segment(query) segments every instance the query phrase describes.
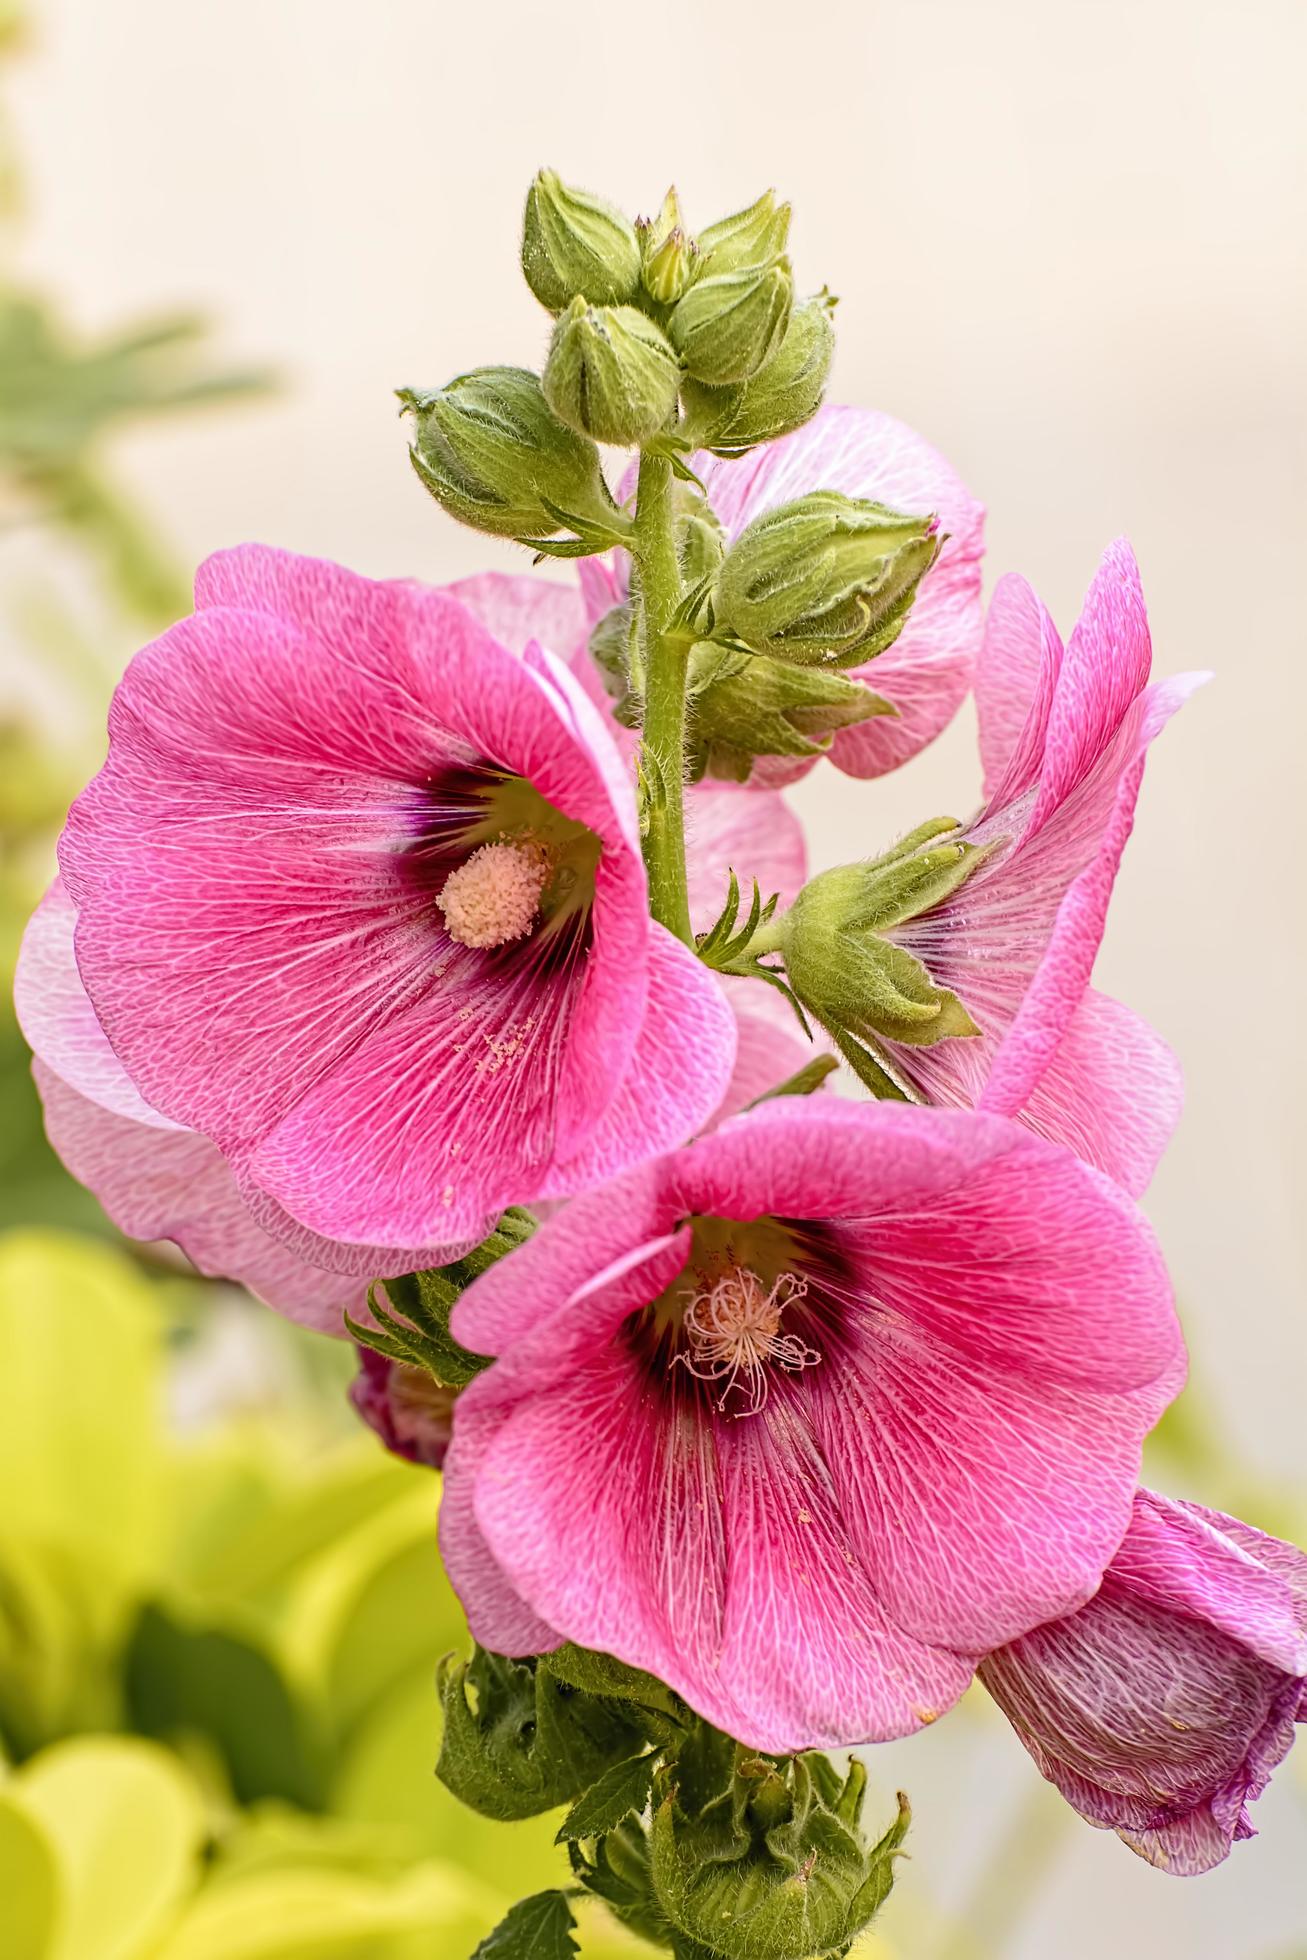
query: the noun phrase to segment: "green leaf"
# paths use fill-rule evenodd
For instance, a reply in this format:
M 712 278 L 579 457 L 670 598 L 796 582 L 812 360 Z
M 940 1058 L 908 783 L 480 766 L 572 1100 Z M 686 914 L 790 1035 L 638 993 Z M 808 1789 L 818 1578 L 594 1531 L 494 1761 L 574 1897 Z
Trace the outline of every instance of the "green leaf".
M 643 1811 L 649 1797 L 658 1756 L 653 1752 L 613 1765 L 577 1800 L 557 1832 L 556 1842 L 562 1843 L 600 1835 L 612 1829 L 633 1811 Z
M 158 1604 L 147 1602 L 141 1610 L 124 1662 L 126 1692 L 133 1725 L 146 1734 L 165 1739 L 192 1732 L 207 1736 L 220 1748 L 236 1796 L 244 1803 L 275 1795 L 309 1809 L 321 1808 L 326 1800 L 327 1740 L 312 1711 L 293 1691 L 272 1655 L 251 1638 L 218 1625 L 186 1626 Z
M 322 1868 L 263 1872 L 208 1885 L 159 1949 L 150 1949 L 150 1960 L 414 1960 L 417 1954 L 451 1960 L 464 1953 L 486 1919 L 480 1897 L 453 1866 L 427 1865 L 397 1878 L 378 1879 Z
M 535 1895 L 515 1905 L 490 1935 L 478 1945 L 471 1960 L 573 1960 L 580 1950 L 572 1936 L 576 1923 L 565 1892 L 551 1891 Z

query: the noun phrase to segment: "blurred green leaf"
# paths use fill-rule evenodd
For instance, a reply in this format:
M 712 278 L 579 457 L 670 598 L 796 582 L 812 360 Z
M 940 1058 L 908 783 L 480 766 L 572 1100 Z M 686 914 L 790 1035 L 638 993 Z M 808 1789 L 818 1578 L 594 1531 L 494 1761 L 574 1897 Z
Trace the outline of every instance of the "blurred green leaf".
M 43 1827 L 0 1785 L 0 1900 L 3 1904 L 6 1960 L 52 1960 L 62 1903 L 58 1862 L 54 1849 Z
M 423 1866 L 398 1881 L 378 1881 L 324 1869 L 261 1874 L 210 1885 L 159 1949 L 156 1960 L 420 1960 L 454 1960 L 470 1951 L 480 1920 L 478 1895 L 452 1867 Z

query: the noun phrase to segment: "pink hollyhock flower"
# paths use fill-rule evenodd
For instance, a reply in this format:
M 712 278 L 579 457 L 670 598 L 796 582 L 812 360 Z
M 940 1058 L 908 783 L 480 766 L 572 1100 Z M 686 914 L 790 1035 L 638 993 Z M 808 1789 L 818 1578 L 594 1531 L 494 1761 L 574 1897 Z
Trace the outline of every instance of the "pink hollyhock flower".
M 377 584 L 330 565 L 250 546 L 209 559 L 197 578 L 197 611 L 133 660 L 111 706 L 109 761 L 73 808 L 61 844 L 61 869 L 77 909 L 76 957 L 95 1011 L 128 1075 L 150 1105 L 219 1145 L 259 1221 L 351 1243 L 424 1247 L 426 1265 L 483 1234 L 507 1203 L 568 1194 L 690 1134 L 719 1102 L 730 1072 L 735 1035 L 720 989 L 687 949 L 649 919 L 628 778 L 607 730 L 562 664 L 535 646 L 515 658 L 454 598 L 410 584 Z
M 1293 1743 L 1295 1721 L 1307 1720 L 1307 1555 L 1222 1514 L 1141 1490 L 1125 1537 L 1095 1597 L 1073 1615 L 1034 1630 L 986 1659 L 979 1673 L 1043 1773 L 1090 1823 L 1113 1830 L 1149 1863 L 1177 1875 L 1197 1875 L 1226 1859 L 1233 1842 L 1255 1834 L 1247 1811 Z
M 1183 1091 L 1177 1062 L 1155 1033 L 1131 1011 L 1087 987 L 1121 855 L 1131 829 L 1148 745 L 1203 676 L 1184 676 L 1147 686 L 1152 648 L 1136 562 L 1123 540 L 1106 552 L 1065 651 L 1049 616 L 1024 580 L 1008 575 L 994 591 L 976 681 L 987 802 L 980 816 L 961 835 L 989 853 L 950 897 L 883 935 L 919 959 L 937 985 L 953 990 L 982 1032 L 921 1047 L 887 1039 L 878 1044 L 904 1085 L 927 1101 L 1015 1115 L 1051 1139 L 1065 1143 L 1137 1195 L 1145 1188 L 1179 1116 Z
M 830 753 L 837 766 L 852 777 L 869 778 L 887 773 L 915 755 L 947 726 L 967 693 L 982 634 L 981 570 L 984 512 L 943 457 L 912 430 L 887 414 L 853 407 L 827 406 L 799 430 L 736 461 L 699 453 L 690 459 L 729 538 L 766 511 L 818 488 L 882 502 L 907 513 L 937 514 L 947 539 L 937 563 L 923 581 L 904 631 L 887 651 L 852 675 L 866 680 L 897 709 L 897 718 L 882 717 L 835 732 Z M 626 597 L 626 561 L 592 559 L 579 566 L 591 624 Z M 766 789 L 807 774 L 813 759 L 764 757 L 755 764 L 749 785 Z
M 170 1120 L 145 1102 L 116 1058 L 81 984 L 72 950 L 76 912 L 57 879 L 28 924 L 16 969 L 15 1002 L 21 1027 L 34 1053 L 33 1074 L 42 1100 L 50 1143 L 71 1173 L 92 1191 L 116 1225 L 130 1237 L 143 1241 L 172 1240 L 202 1273 L 242 1283 L 269 1305 L 326 1333 L 344 1334 L 343 1312 L 365 1316 L 367 1282 L 383 1257 L 379 1249 L 336 1245 L 301 1230 L 294 1246 L 270 1235 L 253 1217 L 226 1159 L 209 1139 Z
M 687 863 L 690 912 L 695 931 L 707 931 L 723 907 L 732 870 L 746 889 L 754 878 L 766 897 L 776 892 L 783 907 L 792 903 L 808 873 L 803 827 L 777 791 L 757 791 L 705 781 L 687 788 L 685 802 Z M 600 707 L 607 705 L 603 686 L 585 648 L 587 612 L 576 587 L 538 577 L 490 573 L 459 581 L 448 588 L 510 652 L 521 653 L 534 640 L 569 658 L 577 676 Z M 723 982 L 737 1027 L 736 1063 L 716 1121 L 736 1112 L 805 1065 L 815 1050 L 799 1037 L 793 1012 L 764 985 Z M 634 771 L 638 742 L 631 732 L 614 723 L 613 736 Z
M 359 1370 L 349 1390 L 350 1400 L 360 1417 L 371 1427 L 389 1451 L 409 1461 L 437 1469 L 443 1464 L 450 1439 L 453 1409 L 457 1391 L 437 1383 L 426 1369 L 396 1361 L 362 1345 L 357 1349 Z
M 496 1361 L 460 1395 L 446 1470 L 442 1549 L 477 1639 L 494 1651 L 524 1655 L 572 1640 L 655 1672 L 709 1720 L 754 1747 L 780 1752 L 897 1737 L 930 1721 L 964 1691 L 978 1655 L 1091 1596 L 1128 1523 L 1142 1437 L 1177 1387 L 1184 1357 L 1165 1272 L 1147 1227 L 1121 1190 L 1071 1156 L 1003 1119 L 833 1098 L 774 1102 L 572 1204 L 471 1286 L 453 1311 L 455 1337 Z

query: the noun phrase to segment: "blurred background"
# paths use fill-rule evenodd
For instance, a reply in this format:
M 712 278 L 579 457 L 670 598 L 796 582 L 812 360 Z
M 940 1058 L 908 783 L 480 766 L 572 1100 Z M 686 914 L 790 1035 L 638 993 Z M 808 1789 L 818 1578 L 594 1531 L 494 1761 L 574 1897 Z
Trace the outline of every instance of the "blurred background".
M 1217 672 L 1154 752 L 1096 978 L 1151 1018 L 1184 1060 L 1190 1107 L 1146 1204 L 1170 1259 L 1194 1352 L 1193 1382 L 1155 1446 L 1152 1478 L 1307 1543 L 1304 1022 L 1295 1001 L 1307 945 L 1298 831 L 1307 666 L 1300 586 L 1307 521 L 1307 11 L 1299 0 L 1114 0 L 1052 8 L 1033 0 L 830 0 L 818 11 L 754 4 L 452 8 L 424 0 L 227 0 L 220 7 L 163 0 L 0 0 L 0 952 L 7 976 L 68 800 L 100 761 L 107 695 L 131 650 L 186 607 L 190 573 L 207 551 L 250 537 L 340 559 L 364 572 L 444 578 L 525 559 L 444 519 L 411 478 L 391 391 L 485 362 L 539 359 L 548 328 L 515 265 L 520 199 L 540 162 L 642 211 L 676 178 L 692 225 L 738 207 L 771 183 L 794 201 L 798 277 L 841 293 L 835 398 L 885 407 L 923 430 L 990 506 L 990 575 L 1021 569 L 1068 628 L 1104 543 L 1128 532 L 1144 570 L 1159 669 Z M 6 1007 L 0 1034 L 0 1760 L 0 1951 L 7 1960 L 461 1960 L 514 1896 L 556 1876 L 550 1825 L 494 1826 L 457 1809 L 435 1782 L 434 1660 L 460 1633 L 433 1549 L 434 1480 L 381 1454 L 344 1407 L 348 1357 L 161 1255 L 125 1246 L 44 1149 L 24 1051 Z M 901 1783 L 917 1807 L 911 1853 L 869 1953 L 882 1960 L 1301 1959 L 1307 1955 L 1307 1759 L 1292 1763 L 1257 1809 L 1262 1836 L 1202 1881 L 1169 1881 L 1069 1815 L 979 1699 L 925 1736 L 870 1757 L 886 1816 Z M 924 757 L 872 787 L 819 769 L 793 792 L 820 867 L 978 796 L 970 711 Z M 586 1960 L 641 1950 L 589 1921 Z

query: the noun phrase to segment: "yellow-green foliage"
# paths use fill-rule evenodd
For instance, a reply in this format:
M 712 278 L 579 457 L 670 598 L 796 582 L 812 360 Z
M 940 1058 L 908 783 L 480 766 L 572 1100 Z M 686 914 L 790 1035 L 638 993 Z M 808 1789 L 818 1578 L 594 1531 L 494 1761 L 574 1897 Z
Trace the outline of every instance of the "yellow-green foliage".
M 467 1813 L 434 1780 L 439 1716 L 432 1678 L 439 1655 L 466 1638 L 434 1546 L 439 1479 L 386 1456 L 368 1433 L 333 1426 L 291 1389 L 273 1414 L 224 1417 L 186 1435 L 170 1425 L 167 1292 L 115 1249 L 63 1235 L 22 1232 L 0 1241 L 0 1719 L 0 1885 L 6 1960 L 464 1960 L 517 1896 L 567 1879 L 551 1818 L 500 1826 Z M 611 1960 L 640 1951 L 609 1923 L 592 1916 L 582 1937 L 585 1960 Z M 247 1338 L 276 1358 L 282 1330 L 251 1307 Z

